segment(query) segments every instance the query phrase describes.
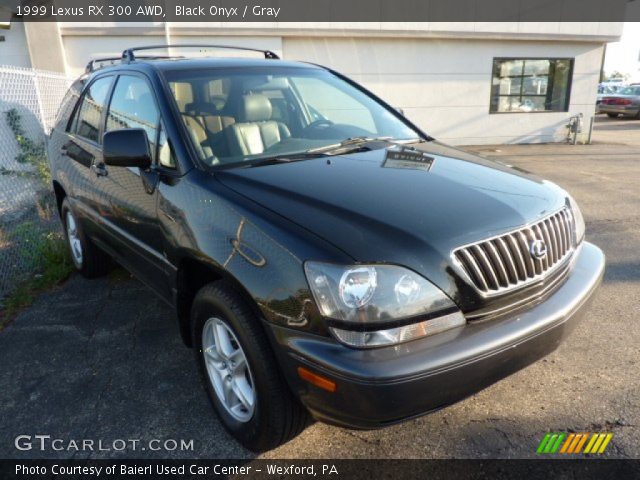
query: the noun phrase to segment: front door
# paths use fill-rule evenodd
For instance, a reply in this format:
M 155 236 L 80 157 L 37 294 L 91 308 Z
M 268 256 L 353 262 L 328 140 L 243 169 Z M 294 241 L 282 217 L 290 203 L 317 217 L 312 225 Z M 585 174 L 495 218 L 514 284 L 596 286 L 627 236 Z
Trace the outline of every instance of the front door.
M 94 178 L 99 194 L 98 201 L 100 210 L 103 214 L 103 223 L 109 236 L 109 244 L 115 250 L 114 255 L 142 280 L 163 295 L 171 293 L 168 289 L 168 276 L 171 269 L 162 252 L 162 239 L 157 216 L 157 189 L 158 175 L 153 169 L 144 172 L 138 168 L 110 166 L 102 164 L 96 169 Z M 154 161 L 157 153 L 156 146 L 160 121 L 159 111 L 151 88 L 145 77 L 127 74 L 117 77 L 106 116 L 105 132 L 128 128 L 141 128 L 146 131 Z

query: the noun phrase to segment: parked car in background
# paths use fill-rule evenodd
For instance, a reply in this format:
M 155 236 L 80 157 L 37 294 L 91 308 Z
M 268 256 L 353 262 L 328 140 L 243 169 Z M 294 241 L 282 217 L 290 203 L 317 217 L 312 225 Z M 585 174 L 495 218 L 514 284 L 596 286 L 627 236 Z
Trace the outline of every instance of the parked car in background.
M 640 85 L 636 86 L 628 86 L 620 88 L 615 94 L 603 96 L 599 106 L 599 111 L 607 114 L 610 118 L 615 118 L 620 115 L 624 116 L 633 117 L 640 119 Z
M 603 98 L 606 96 L 613 95 L 623 86 L 615 84 L 608 84 L 602 83 L 598 85 L 598 90 L 596 104 L 596 113 L 601 113 L 599 107 Z
M 203 384 L 223 425 L 246 447 L 256 451 L 270 449 L 300 433 L 312 418 L 346 427 L 366 429 L 382 427 L 436 410 L 474 393 L 552 352 L 576 325 L 603 277 L 604 254 L 585 239 L 585 223 L 576 201 L 563 188 L 527 172 L 446 145 L 430 137 L 383 100 L 337 72 L 321 66 L 280 60 L 273 52 L 261 51 L 265 58 L 201 58 L 145 59 L 134 56 L 138 48 L 124 51 L 122 63 L 88 72 L 71 86 L 48 143 L 55 194 L 75 267 L 88 278 L 104 274 L 112 257 L 136 275 L 175 311 L 184 343 L 193 348 Z

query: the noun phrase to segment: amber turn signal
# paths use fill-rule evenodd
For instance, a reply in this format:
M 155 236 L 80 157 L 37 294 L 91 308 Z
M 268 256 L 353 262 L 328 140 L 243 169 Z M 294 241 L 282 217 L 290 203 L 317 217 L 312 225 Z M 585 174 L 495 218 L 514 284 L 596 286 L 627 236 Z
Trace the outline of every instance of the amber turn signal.
M 298 367 L 297 371 L 299 376 L 304 380 L 316 386 L 332 393 L 336 392 L 336 383 L 326 378 L 314 373 L 307 369 L 303 367 Z

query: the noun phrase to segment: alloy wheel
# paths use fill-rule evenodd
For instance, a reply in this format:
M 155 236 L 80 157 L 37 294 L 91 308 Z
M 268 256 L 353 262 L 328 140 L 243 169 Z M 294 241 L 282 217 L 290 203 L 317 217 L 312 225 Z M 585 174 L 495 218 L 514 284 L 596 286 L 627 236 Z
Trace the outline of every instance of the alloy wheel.
M 245 423 L 252 419 L 255 409 L 256 401 L 255 386 L 250 368 L 243 350 L 234 333 L 226 322 L 213 316 L 204 323 L 202 338 L 202 351 L 209 378 L 217 397 L 228 413 L 239 422 Z
M 73 215 L 70 211 L 67 211 L 66 216 L 66 227 L 68 240 L 72 257 L 75 263 L 78 267 L 82 266 L 83 258 L 83 251 L 82 246 L 77 227 L 76 221 Z

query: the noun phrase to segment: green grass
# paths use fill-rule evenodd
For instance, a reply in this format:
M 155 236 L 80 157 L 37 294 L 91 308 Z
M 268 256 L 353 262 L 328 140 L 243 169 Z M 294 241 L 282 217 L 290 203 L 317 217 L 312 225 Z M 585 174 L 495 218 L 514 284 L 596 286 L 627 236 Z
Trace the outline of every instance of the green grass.
M 66 280 L 74 270 L 73 264 L 64 238 L 58 233 L 51 232 L 47 233 L 41 232 L 34 233 L 26 223 L 18 233 L 19 237 L 29 237 L 29 248 L 24 248 L 24 253 L 33 264 L 36 273 L 20 283 L 3 302 L 3 308 L 0 312 L 0 331 L 9 324 L 19 311 L 32 304 L 37 295 Z

